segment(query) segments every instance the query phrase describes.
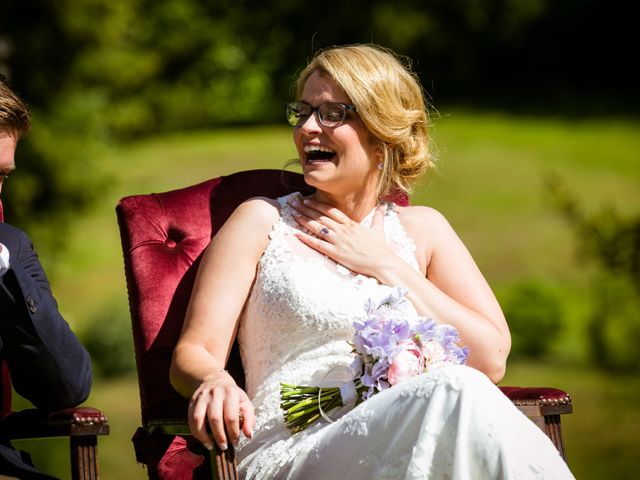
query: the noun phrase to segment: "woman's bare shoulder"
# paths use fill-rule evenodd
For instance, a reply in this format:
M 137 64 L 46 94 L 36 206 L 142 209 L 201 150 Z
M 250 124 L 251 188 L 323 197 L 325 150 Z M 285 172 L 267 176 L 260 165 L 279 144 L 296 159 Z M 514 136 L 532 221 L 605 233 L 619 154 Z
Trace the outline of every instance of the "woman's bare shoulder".
M 280 206 L 277 200 L 265 197 L 252 197 L 242 202 L 235 210 L 230 217 L 229 220 L 242 222 L 240 223 L 250 222 L 253 227 L 259 227 L 265 225 L 272 225 L 274 221 L 278 220 L 280 215 Z
M 430 207 L 417 205 L 404 207 L 396 206 L 395 210 L 397 211 L 399 220 L 408 236 L 410 237 L 416 247 L 415 255 L 422 272 L 426 274 L 430 264 L 433 255 L 442 243 L 448 237 L 447 232 L 452 230 L 445 217 L 437 210 Z
M 278 201 L 264 197 L 253 197 L 243 202 L 236 208 L 213 238 L 212 245 L 217 248 L 224 244 L 224 249 L 232 251 L 237 249 L 244 250 L 250 249 L 263 250 L 268 241 L 268 236 L 274 225 L 279 221 L 280 213 Z
M 411 231 L 428 232 L 432 234 L 451 229 L 450 224 L 443 214 L 434 208 L 420 205 L 414 206 L 396 207 L 400 221 L 406 229 Z

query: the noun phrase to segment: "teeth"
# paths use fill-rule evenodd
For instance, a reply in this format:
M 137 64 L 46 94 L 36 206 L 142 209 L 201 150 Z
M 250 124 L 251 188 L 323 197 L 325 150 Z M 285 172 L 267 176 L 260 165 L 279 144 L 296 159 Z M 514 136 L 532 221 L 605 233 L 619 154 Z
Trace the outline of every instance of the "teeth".
M 304 148 L 304 152 L 306 153 L 321 152 L 334 153 L 336 152 L 329 148 L 322 145 L 306 145 Z

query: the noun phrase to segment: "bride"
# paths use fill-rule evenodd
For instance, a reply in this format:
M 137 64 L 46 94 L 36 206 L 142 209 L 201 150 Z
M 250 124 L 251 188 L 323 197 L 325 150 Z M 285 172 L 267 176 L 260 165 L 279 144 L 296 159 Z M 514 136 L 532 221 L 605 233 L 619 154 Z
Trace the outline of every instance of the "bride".
M 465 246 L 439 211 L 423 206 L 400 207 L 383 199 L 398 191 L 408 191 L 411 183 L 432 166 L 428 146 L 426 104 L 416 76 L 392 53 L 377 46 L 357 45 L 327 49 L 316 55 L 297 79 L 297 100 L 286 107 L 306 183 L 318 190 L 307 199 L 296 193 L 279 199 L 252 198 L 238 207 L 211 242 L 202 260 L 171 369 L 171 382 L 189 401 L 189 425 L 193 435 L 210 450 L 213 442 L 206 431 L 207 423 L 220 449 L 236 444 L 240 473 L 245 478 L 331 479 L 414 478 L 496 479 L 501 478 L 574 478 L 548 438 L 510 403 L 494 384 L 502 379 L 511 341 L 505 318 L 491 290 Z M 294 436 L 285 426 L 280 404 L 280 382 L 302 385 L 320 385 L 329 373 L 352 362 L 353 320 L 361 315 L 367 299 L 394 285 L 402 287 L 419 315 L 456 327 L 469 354 L 466 366 L 445 366 L 386 389 L 352 409 L 343 409 L 329 421 L 322 420 Z M 246 392 L 239 388 L 224 368 L 232 343 L 237 334 L 246 375 Z

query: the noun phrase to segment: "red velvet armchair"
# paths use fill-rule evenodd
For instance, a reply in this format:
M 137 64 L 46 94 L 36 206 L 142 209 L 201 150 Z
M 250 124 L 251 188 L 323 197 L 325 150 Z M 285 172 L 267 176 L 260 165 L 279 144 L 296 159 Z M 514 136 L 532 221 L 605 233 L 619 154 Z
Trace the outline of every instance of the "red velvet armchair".
M 255 196 L 277 197 L 295 191 L 309 193 L 313 190 L 304 183 L 300 174 L 275 170 L 253 170 L 216 178 L 190 187 L 158 194 L 138 195 L 123 198 L 116 207 L 121 236 L 135 347 L 141 403 L 142 423 L 133 438 L 137 461 L 147 465 L 150 479 L 215 478 L 237 478 L 233 451 L 214 453 L 211 462 L 205 461 L 208 452 L 188 435 L 186 423 L 187 402 L 170 385 L 168 373 L 174 346 L 178 339 L 193 283 L 202 253 L 212 237 L 236 207 L 245 199 Z M 526 415 L 537 418 L 536 423 L 543 428 L 564 455 L 560 426 L 560 414 L 571 412 L 571 399 L 564 391 L 554 389 L 503 387 L 504 391 Z M 226 367 L 242 387 L 245 381 L 237 347 L 235 343 Z M 407 204 L 407 197 L 398 197 L 395 202 Z
M 12 411 L 12 390 L 10 374 L 7 364 L 4 360 L 0 360 L 0 398 L 2 402 L 0 406 L 0 435 L 3 439 L 12 440 L 57 437 L 69 437 L 71 462 L 71 472 L 73 480 L 94 480 L 99 478 L 97 447 L 97 436 L 109 434 L 109 425 L 106 416 L 99 410 L 89 407 L 80 407 L 51 412 L 44 412 L 37 409 L 29 409 L 16 412 Z M 3 221 L 3 214 L 2 203 L 0 200 L 0 222 Z

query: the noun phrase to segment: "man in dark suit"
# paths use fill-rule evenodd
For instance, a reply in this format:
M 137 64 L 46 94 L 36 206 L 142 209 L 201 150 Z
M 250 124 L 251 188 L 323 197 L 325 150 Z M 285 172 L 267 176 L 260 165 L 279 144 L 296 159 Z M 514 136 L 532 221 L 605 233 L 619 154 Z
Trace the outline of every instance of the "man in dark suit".
M 7 362 L 15 390 L 40 409 L 52 410 L 76 406 L 88 398 L 92 381 L 92 371 L 90 357 L 59 312 L 45 273 L 30 240 L 24 232 L 6 223 L 0 222 L 0 359 Z M 14 155 L 18 140 L 29 131 L 30 125 L 29 113 L 25 105 L 0 76 L 0 193 L 9 173 L 15 169 Z M 0 431 L 0 478 L 41 479 L 52 477 L 39 472 L 29 464 L 27 456 L 2 440 Z

